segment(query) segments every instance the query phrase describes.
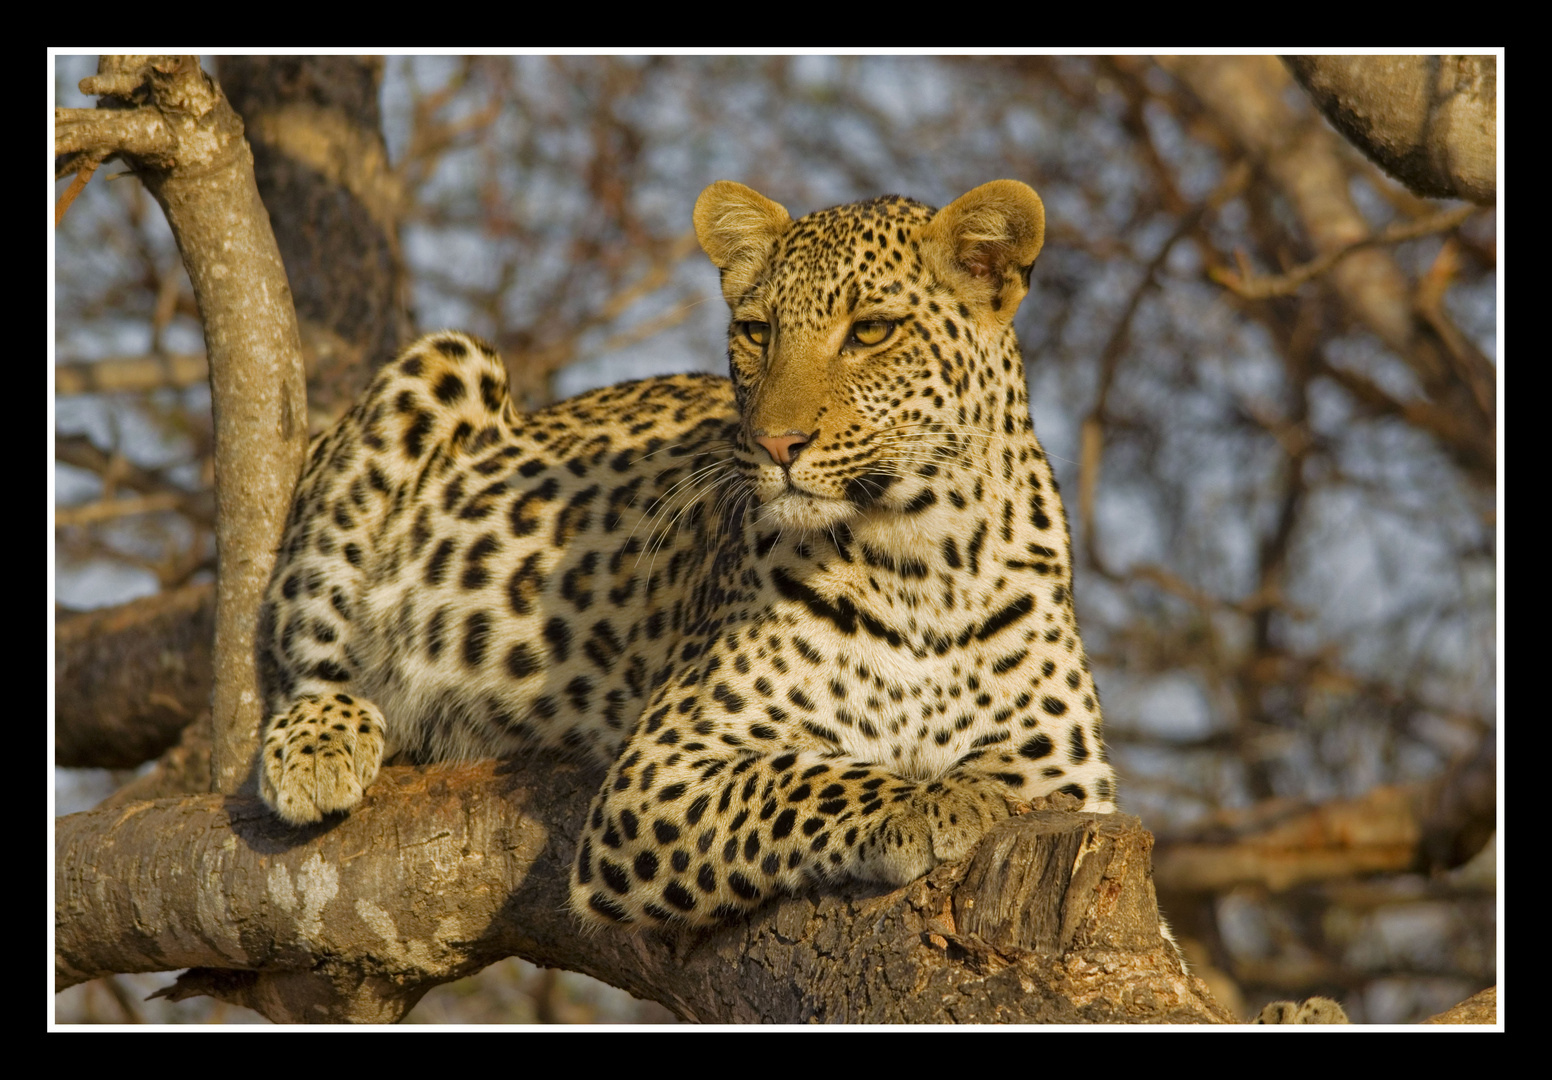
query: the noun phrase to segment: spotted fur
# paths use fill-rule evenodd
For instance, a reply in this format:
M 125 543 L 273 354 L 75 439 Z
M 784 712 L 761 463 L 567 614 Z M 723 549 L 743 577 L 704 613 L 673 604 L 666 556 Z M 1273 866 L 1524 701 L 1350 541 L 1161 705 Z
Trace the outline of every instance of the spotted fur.
M 694 222 L 731 308 L 730 379 L 690 374 L 623 383 L 524 416 L 511 405 L 502 361 L 481 341 L 453 332 L 422 338 L 382 371 L 348 415 L 316 442 L 298 489 L 263 612 L 261 666 L 272 715 L 264 740 L 260 790 L 284 820 L 303 823 L 354 806 L 387 756 L 423 761 L 551 748 L 587 757 L 609 770 L 578 843 L 571 900 L 588 921 L 711 924 L 813 881 L 852 877 L 898 884 L 966 854 L 1015 799 L 1066 791 L 1092 811 L 1113 810 L 1114 780 L 1100 735 L 1101 711 L 1073 614 L 1069 530 L 1053 476 L 1030 423 L 1022 358 L 1011 324 L 1043 237 L 1043 206 L 1026 185 L 997 180 L 938 210 L 894 195 L 811 214 L 794 222 L 781 207 L 740 184 L 717 182 L 699 197 Z

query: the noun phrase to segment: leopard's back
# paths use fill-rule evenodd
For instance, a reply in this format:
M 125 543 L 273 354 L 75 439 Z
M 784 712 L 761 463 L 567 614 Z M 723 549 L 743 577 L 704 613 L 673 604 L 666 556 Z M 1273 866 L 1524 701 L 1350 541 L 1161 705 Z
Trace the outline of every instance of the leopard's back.
M 728 380 L 694 375 L 660 377 L 595 390 L 531 414 L 518 414 L 508 398 L 505 368 L 495 350 L 472 336 L 445 332 L 425 337 L 384 369 L 345 418 L 314 442 L 294 501 L 262 617 L 261 654 L 272 712 L 303 694 L 344 690 L 371 699 L 390 718 L 389 749 L 423 761 L 498 755 L 531 745 L 581 750 L 608 763 L 664 661 L 666 645 L 692 608 L 684 599 L 697 579 L 697 561 L 722 526 L 712 515 L 734 412 Z

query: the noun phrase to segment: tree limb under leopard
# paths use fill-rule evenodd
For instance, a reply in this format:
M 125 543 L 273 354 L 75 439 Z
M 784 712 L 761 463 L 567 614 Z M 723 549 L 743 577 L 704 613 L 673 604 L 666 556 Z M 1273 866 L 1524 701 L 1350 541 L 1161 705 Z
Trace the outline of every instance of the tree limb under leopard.
M 859 884 L 781 899 L 722 929 L 671 932 L 607 930 L 579 936 L 566 906 L 568 867 L 598 772 L 543 759 L 387 769 L 356 812 L 300 832 L 282 826 L 257 800 L 210 795 L 92 811 L 59 819 L 56 857 L 57 988 L 106 973 L 194 966 L 171 996 L 202 993 L 258 1009 L 275 1020 L 391 1021 L 402 1017 L 426 991 L 509 955 L 589 973 L 701 1022 L 1233 1023 L 1198 980 L 1185 975 L 1157 932 L 1146 858 L 1152 841 L 1132 818 L 1051 811 L 1023 815 L 994 829 L 976 856 L 895 891 Z M 173 915 L 149 929 L 134 913 L 152 901 Z

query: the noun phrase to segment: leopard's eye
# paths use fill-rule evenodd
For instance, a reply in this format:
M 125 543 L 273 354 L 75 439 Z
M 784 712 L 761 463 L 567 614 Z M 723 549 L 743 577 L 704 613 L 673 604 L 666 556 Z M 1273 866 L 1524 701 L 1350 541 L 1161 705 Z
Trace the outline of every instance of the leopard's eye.
M 854 324 L 852 331 L 852 340 L 856 343 L 863 346 L 874 346 L 882 343 L 890 337 L 895 329 L 896 323 L 891 320 L 864 320 Z
M 750 342 L 763 347 L 770 340 L 770 324 L 762 321 L 745 321 L 740 324 L 740 331 Z

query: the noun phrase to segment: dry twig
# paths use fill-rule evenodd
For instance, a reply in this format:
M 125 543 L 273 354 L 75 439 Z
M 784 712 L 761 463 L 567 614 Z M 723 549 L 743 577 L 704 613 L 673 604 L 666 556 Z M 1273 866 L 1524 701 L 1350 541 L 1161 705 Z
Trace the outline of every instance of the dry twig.
M 1390 245 L 1438 232 L 1446 232 L 1457 228 L 1481 208 L 1469 205 L 1437 213 L 1416 221 L 1394 224 L 1369 236 L 1348 243 L 1280 275 L 1255 276 L 1250 273 L 1242 257 L 1239 274 L 1220 266 L 1209 269 L 1209 276 L 1241 297 L 1258 300 L 1292 295 L 1303 285 L 1328 271 L 1339 262 L 1356 251 L 1375 246 Z

